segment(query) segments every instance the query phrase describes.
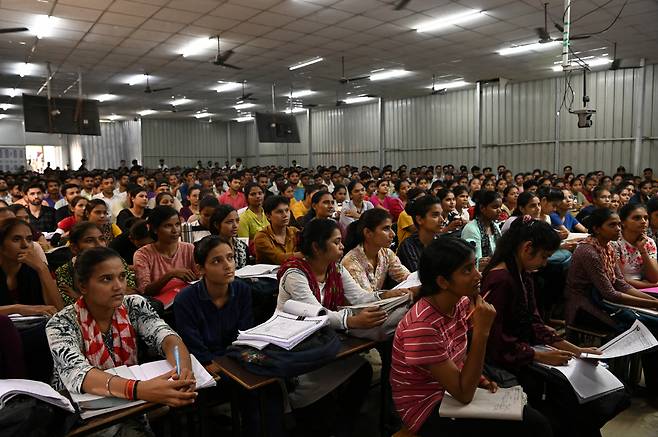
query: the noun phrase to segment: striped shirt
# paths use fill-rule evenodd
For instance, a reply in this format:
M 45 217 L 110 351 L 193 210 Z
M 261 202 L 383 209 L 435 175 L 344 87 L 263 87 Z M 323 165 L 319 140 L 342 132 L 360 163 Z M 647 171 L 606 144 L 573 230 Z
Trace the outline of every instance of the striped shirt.
M 445 389 L 432 376 L 428 369 L 430 365 L 437 364 L 450 360 L 461 370 L 466 355 L 468 323 L 466 317 L 469 307 L 468 297 L 463 297 L 456 306 L 452 317 L 442 314 L 425 298 L 420 299 L 407 313 L 396 329 L 393 346 L 390 378 L 394 403 L 405 425 L 413 432 L 417 432 L 434 409 L 442 400 Z

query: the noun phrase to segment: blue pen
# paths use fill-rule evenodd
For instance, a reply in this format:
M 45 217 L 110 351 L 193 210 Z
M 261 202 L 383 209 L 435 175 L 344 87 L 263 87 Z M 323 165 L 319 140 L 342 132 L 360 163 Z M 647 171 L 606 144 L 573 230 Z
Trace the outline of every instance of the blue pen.
M 180 359 L 179 348 L 177 344 L 174 349 L 174 354 L 176 365 L 176 371 L 180 378 Z

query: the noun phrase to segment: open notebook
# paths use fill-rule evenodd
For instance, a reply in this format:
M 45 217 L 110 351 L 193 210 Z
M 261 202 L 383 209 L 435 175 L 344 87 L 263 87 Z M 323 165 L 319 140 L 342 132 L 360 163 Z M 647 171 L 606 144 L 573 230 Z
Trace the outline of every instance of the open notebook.
M 579 358 L 575 358 L 570 360 L 566 366 L 554 366 L 534 362 L 539 366 L 543 367 L 559 374 L 567 379 L 576 394 L 579 401 L 582 404 L 606 395 L 607 394 L 624 388 L 623 383 L 618 379 L 606 368 L 595 361 L 587 361 Z M 546 346 L 534 346 L 535 351 L 547 351 L 552 349 Z
M 9 400 L 18 395 L 27 395 L 38 399 L 45 402 L 73 413 L 75 410 L 69 400 L 56 391 L 49 385 L 38 381 L 22 379 L 0 379 L 0 409 L 2 409 Z
M 71 393 L 71 398 L 79 407 L 81 411 L 81 417 L 85 419 L 117 410 L 130 407 L 144 403 L 145 402 L 140 400 L 134 401 L 112 397 L 108 397 L 84 393 L 83 394 Z M 121 366 L 105 370 L 105 372 L 119 376 L 128 379 L 136 379 L 142 381 L 151 379 L 173 370 L 171 364 L 165 360 L 156 361 L 132 366 Z M 194 373 L 198 389 L 210 387 L 216 385 L 215 380 L 198 361 L 192 354 L 192 369 Z
M 329 323 L 326 314 L 326 310 L 322 307 L 292 300 L 288 300 L 283 307 L 283 311 L 276 310 L 270 319 L 259 325 L 245 331 L 240 331 L 237 340 L 232 343 L 236 345 L 245 345 L 262 349 L 269 344 L 273 344 L 288 350 L 293 348 L 318 330 Z
M 489 419 L 496 420 L 509 420 L 522 421 L 523 409 L 527 402 L 527 398 L 521 386 L 515 386 L 508 388 L 500 388 L 494 393 L 481 388 L 477 388 L 472 401 L 468 404 L 463 404 L 455 399 L 446 391 L 439 408 L 440 417 Z

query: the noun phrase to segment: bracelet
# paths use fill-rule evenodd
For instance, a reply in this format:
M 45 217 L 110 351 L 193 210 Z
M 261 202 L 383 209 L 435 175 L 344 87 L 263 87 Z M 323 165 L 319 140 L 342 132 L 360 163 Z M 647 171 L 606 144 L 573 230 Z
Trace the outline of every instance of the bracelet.
M 133 386 L 132 394 L 133 396 L 133 400 L 137 400 L 138 399 L 137 394 L 137 389 L 139 381 L 140 380 L 135 380 L 135 382 Z
M 124 394 L 126 399 L 130 400 L 134 400 L 132 396 L 133 392 L 133 387 L 135 383 L 135 380 L 130 379 L 132 380 L 127 380 L 125 385 L 124 388 Z
M 112 375 L 107 379 L 106 384 L 106 391 L 108 396 L 110 396 L 114 397 L 110 389 L 110 383 L 113 378 L 117 377 L 117 375 Z

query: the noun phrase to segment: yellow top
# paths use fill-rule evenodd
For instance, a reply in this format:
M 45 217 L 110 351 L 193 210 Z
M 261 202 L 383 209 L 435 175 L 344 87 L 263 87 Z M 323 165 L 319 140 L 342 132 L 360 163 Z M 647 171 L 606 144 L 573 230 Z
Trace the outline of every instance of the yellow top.
M 303 201 L 298 201 L 293 204 L 291 204 L 291 211 L 294 217 L 297 219 L 303 216 L 308 212 L 308 208 L 306 208 Z
M 264 212 L 258 215 L 248 208 L 240 215 L 240 219 L 238 227 L 238 237 L 253 239 L 256 233 L 269 225 L 269 223 Z
M 403 241 L 410 236 L 415 232 L 415 227 L 413 223 L 412 217 L 403 210 L 400 214 L 398 218 L 397 225 L 398 247 L 400 247 Z

